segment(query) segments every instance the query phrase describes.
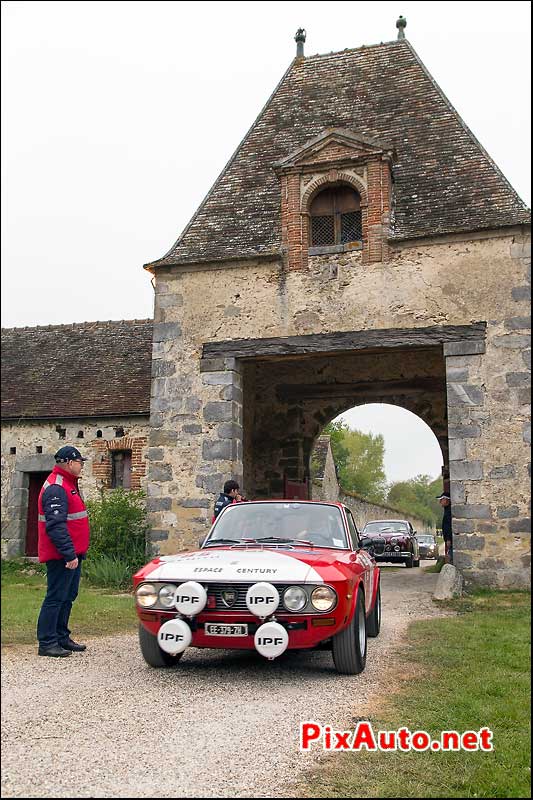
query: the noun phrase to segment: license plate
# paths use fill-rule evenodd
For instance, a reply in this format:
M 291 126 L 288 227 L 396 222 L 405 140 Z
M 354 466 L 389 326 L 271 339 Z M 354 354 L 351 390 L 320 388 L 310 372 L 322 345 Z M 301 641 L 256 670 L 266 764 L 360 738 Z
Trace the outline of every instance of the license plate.
M 216 636 L 237 637 L 248 636 L 248 624 L 229 624 L 205 623 L 204 628 L 205 635 Z

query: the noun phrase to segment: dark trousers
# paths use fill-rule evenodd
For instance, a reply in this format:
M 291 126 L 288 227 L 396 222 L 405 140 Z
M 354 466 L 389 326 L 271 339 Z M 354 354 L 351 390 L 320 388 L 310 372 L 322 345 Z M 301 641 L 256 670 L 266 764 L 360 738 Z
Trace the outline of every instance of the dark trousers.
M 78 594 L 81 571 L 82 559 L 79 559 L 78 567 L 74 569 L 67 569 L 63 560 L 50 560 L 46 562 L 47 572 L 47 592 L 42 605 L 37 625 L 37 636 L 40 648 L 48 648 L 66 641 L 69 637 L 70 633 L 68 626 L 72 605 Z
M 450 537 L 449 539 L 445 539 L 445 554 L 448 560 L 448 563 L 453 564 L 453 538 Z

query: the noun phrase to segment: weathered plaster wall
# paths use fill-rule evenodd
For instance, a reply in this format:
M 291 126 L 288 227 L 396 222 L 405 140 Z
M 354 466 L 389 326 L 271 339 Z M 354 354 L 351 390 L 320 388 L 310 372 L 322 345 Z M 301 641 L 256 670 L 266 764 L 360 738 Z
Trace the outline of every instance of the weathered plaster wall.
M 149 430 L 147 417 L 116 417 L 118 418 L 41 421 L 13 423 L 7 422 L 2 423 L 1 451 L 2 551 L 2 557 L 18 556 L 24 553 L 28 496 L 29 473 L 51 470 L 54 465 L 53 455 L 62 445 L 73 444 L 88 460 L 84 466 L 81 485 L 84 496 L 87 500 L 98 495 L 98 489 L 102 486 L 101 473 L 102 459 L 107 458 L 105 451 L 108 446 L 134 442 L 143 463 L 132 463 L 132 483 L 135 469 L 139 472 L 139 479 L 143 478 L 145 471 L 144 461 Z M 64 435 L 61 439 L 57 428 L 64 430 Z M 125 436 L 116 436 L 121 428 Z M 97 437 L 97 431 L 101 431 L 101 437 Z M 83 431 L 83 438 L 77 435 Z
M 458 512 L 481 516 L 456 517 L 471 523 L 458 543 L 467 577 L 510 585 L 526 583 L 529 554 L 529 408 L 525 401 L 530 378 L 529 297 L 529 243 L 517 231 L 479 238 L 444 239 L 439 242 L 392 246 L 389 262 L 363 266 L 359 253 L 312 257 L 307 271 L 285 273 L 277 262 L 223 264 L 162 271 L 157 274 L 151 443 L 154 451 L 147 485 L 160 552 L 170 552 L 193 544 L 209 518 L 214 495 L 225 478 L 242 472 L 243 377 L 241 365 L 218 363 L 200 373 L 200 360 L 203 342 L 354 330 L 470 324 L 475 321 L 487 321 L 486 354 L 448 354 L 447 372 L 449 381 L 451 424 L 455 425 L 452 481 L 457 492 L 454 505 L 469 507 Z M 253 430 L 247 445 L 245 424 L 244 461 L 254 451 Z M 465 367 L 461 367 L 461 358 L 473 358 Z M 463 490 L 465 503 L 458 502 Z

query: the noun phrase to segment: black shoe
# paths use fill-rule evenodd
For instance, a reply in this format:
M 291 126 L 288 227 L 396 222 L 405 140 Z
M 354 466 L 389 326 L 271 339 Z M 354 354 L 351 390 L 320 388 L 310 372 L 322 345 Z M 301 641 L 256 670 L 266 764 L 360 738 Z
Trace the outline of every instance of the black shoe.
M 38 656 L 61 657 L 66 657 L 71 655 L 70 651 L 58 645 L 56 645 L 46 648 L 39 647 L 38 652 Z
M 70 637 L 66 641 L 61 643 L 60 646 L 62 648 L 69 651 L 81 652 L 86 650 L 86 645 L 79 644 L 74 641 Z

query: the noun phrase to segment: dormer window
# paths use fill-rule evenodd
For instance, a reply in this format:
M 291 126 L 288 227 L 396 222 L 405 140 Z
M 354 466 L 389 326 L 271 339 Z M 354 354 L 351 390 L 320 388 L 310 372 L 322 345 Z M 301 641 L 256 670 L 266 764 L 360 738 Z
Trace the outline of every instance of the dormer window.
M 348 244 L 362 241 L 362 225 L 361 202 L 359 194 L 349 186 L 337 186 L 324 189 L 315 197 L 310 206 L 311 223 L 310 228 L 310 247 L 323 247 Z

